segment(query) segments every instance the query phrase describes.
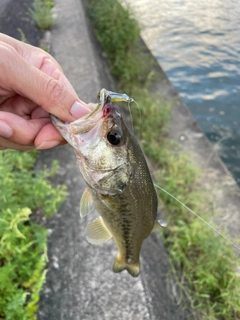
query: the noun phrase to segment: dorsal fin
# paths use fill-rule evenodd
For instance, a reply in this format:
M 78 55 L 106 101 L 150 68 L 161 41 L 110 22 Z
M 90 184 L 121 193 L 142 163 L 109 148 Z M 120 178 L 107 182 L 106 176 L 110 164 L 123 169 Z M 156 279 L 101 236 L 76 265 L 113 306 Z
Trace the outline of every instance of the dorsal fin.
M 152 231 L 153 232 L 157 231 L 158 230 L 162 227 L 167 227 L 167 222 L 164 220 L 160 219 L 160 220 L 155 221 Z

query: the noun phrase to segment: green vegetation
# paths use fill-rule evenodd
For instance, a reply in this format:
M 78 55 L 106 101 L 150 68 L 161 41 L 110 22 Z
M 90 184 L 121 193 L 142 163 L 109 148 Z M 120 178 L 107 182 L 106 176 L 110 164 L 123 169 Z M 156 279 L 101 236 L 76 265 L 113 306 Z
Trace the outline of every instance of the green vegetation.
M 54 2 L 50 0 L 34 0 L 33 3 L 33 9 L 29 9 L 29 11 L 30 15 L 37 25 L 41 30 L 47 30 L 52 28 L 56 21 L 53 17 L 53 13 L 52 11 L 54 4 Z
M 47 258 L 47 229 L 42 225 L 36 223 L 36 221 L 44 221 L 45 217 L 51 216 L 57 209 L 64 199 L 66 194 L 65 187 L 61 186 L 52 187 L 47 178 L 54 176 L 57 170 L 57 163 L 54 162 L 51 170 L 45 170 L 35 174 L 33 170 L 37 153 L 36 151 L 27 152 L 13 151 L 8 150 L 0 152 L 0 222 L 0 312 L 0 319 L 5 320 L 25 320 L 36 319 L 37 304 L 39 299 L 39 293 L 45 279 Z
M 20 41 L 25 42 L 23 43 L 28 43 L 28 42 L 24 33 L 22 29 L 21 28 L 17 28 L 18 33 L 19 31 L 20 37 Z
M 191 159 L 191 155 L 182 152 L 176 144 L 168 138 L 168 129 L 167 125 L 170 114 L 171 101 L 167 101 L 160 97 L 151 97 L 148 90 L 150 74 L 145 66 L 149 61 L 143 58 L 138 65 L 139 59 L 145 55 L 138 44 L 139 29 L 128 8 L 122 7 L 117 0 L 89 0 L 88 12 L 93 22 L 96 36 L 100 43 L 105 54 L 108 58 L 113 73 L 120 85 L 117 90 L 123 90 L 137 100 L 141 110 L 141 117 L 139 117 L 138 110 L 132 108 L 135 121 L 141 132 L 140 142 L 146 154 L 153 162 L 155 170 L 154 175 L 156 183 L 180 200 L 186 205 L 196 212 L 201 213 L 202 218 L 209 222 L 214 213 L 208 210 L 208 204 L 211 200 L 210 195 L 202 194 L 200 180 L 201 174 Z M 240 277 L 236 272 L 239 262 L 232 249 L 227 245 L 225 240 L 215 233 L 173 199 L 163 192 L 159 192 L 162 209 L 168 218 L 168 227 L 163 231 L 164 240 L 167 245 L 169 259 L 176 282 L 181 288 L 183 297 L 195 311 L 191 318 L 212 320 L 216 319 L 227 320 L 240 319 Z
M 119 89 L 127 88 L 131 90 L 133 84 L 143 83 L 146 73 L 150 72 L 150 66 L 143 62 L 143 54 L 138 50 L 139 32 L 139 28 L 137 23 L 127 9 L 123 9 L 121 5 L 118 1 L 110 1 L 112 0 L 101 1 L 94 0 L 89 2 L 88 12 L 96 31 L 96 36 L 102 47 L 107 57 L 111 63 L 110 67 L 113 75 L 118 79 L 118 83 Z

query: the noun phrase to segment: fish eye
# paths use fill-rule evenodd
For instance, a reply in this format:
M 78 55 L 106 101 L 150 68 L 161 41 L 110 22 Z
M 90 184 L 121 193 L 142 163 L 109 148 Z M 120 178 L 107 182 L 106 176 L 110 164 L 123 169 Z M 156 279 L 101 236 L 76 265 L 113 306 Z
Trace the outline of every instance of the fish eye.
M 116 130 L 112 130 L 108 133 L 107 137 L 108 141 L 113 145 L 118 145 L 121 141 L 121 139 L 122 135 L 120 131 Z

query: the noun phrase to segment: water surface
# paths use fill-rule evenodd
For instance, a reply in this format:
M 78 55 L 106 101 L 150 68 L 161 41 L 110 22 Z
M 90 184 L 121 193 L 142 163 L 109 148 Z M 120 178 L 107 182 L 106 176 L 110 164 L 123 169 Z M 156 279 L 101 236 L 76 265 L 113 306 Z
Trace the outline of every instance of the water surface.
M 217 148 L 221 157 L 238 182 L 240 184 L 240 2 L 236 0 L 200 0 L 196 1 L 188 0 L 127 0 L 134 10 L 142 28 L 142 36 L 150 49 L 157 59 L 204 132 L 213 143 L 218 143 Z

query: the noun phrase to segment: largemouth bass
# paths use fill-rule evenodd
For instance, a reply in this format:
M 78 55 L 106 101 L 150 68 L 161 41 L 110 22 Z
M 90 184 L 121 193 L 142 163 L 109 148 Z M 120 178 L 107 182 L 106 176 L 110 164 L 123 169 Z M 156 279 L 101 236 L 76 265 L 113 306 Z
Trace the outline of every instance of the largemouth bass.
M 51 116 L 52 122 L 63 137 L 74 149 L 79 167 L 87 186 L 80 203 L 80 214 L 83 218 L 95 208 L 100 216 L 87 226 L 87 238 L 90 243 L 97 244 L 103 243 L 113 238 L 118 248 L 118 253 L 113 266 L 113 272 L 120 272 L 126 269 L 134 277 L 138 276 L 140 269 L 139 256 L 143 241 L 148 237 L 151 232 L 159 227 L 161 223 L 156 221 L 158 204 L 156 192 L 142 151 L 135 137 L 126 124 L 121 114 L 113 105 L 113 102 L 126 101 L 132 101 L 127 95 L 115 93 L 102 89 L 99 94 L 97 104 L 88 104 L 91 110 L 89 114 L 71 123 L 64 123 L 55 117 Z

